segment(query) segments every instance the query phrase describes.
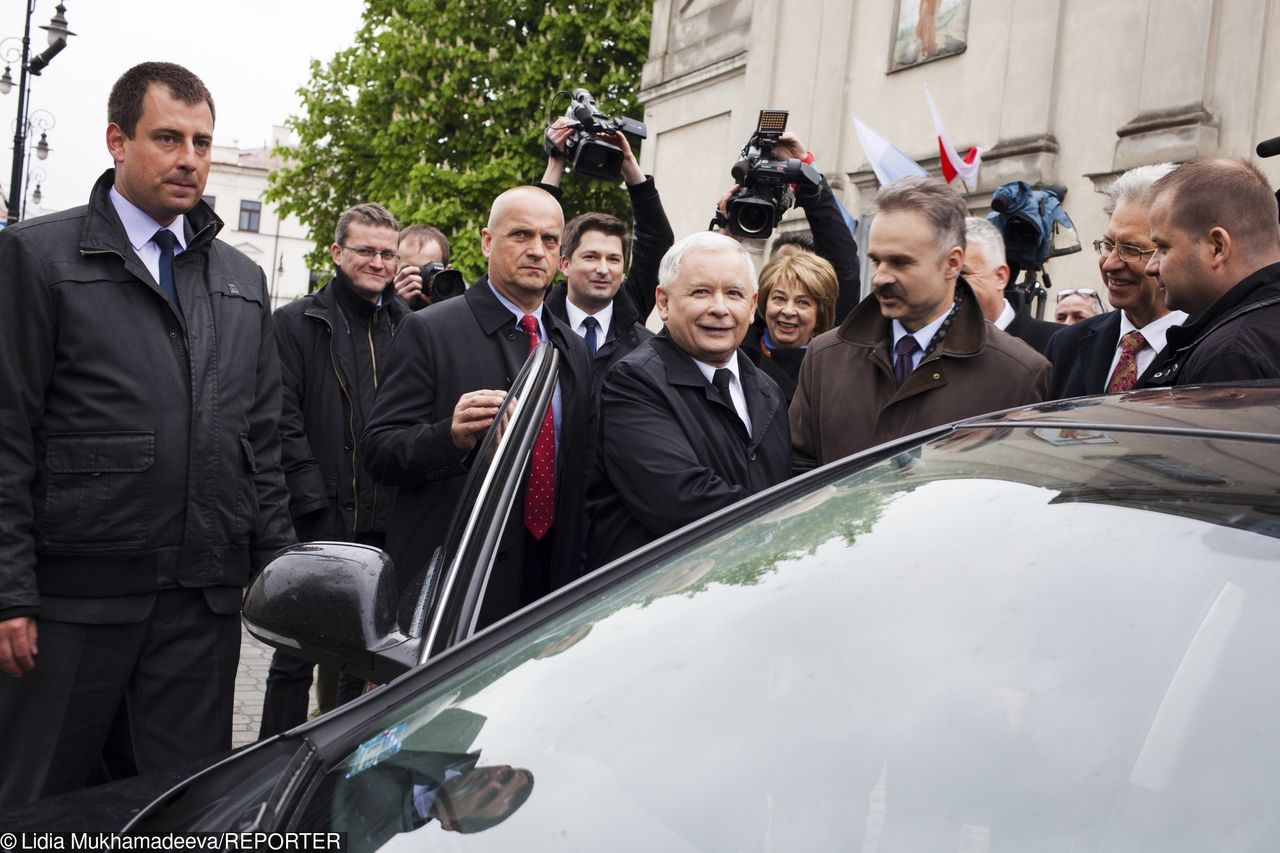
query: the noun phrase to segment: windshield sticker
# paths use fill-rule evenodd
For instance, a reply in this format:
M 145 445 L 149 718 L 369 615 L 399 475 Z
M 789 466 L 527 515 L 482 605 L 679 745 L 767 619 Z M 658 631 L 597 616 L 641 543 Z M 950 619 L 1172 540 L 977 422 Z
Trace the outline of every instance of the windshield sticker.
M 363 743 L 358 747 L 352 759 L 352 763 L 346 774 L 345 778 L 349 779 L 363 771 L 398 753 L 402 747 L 402 740 L 409 722 L 403 721 Z

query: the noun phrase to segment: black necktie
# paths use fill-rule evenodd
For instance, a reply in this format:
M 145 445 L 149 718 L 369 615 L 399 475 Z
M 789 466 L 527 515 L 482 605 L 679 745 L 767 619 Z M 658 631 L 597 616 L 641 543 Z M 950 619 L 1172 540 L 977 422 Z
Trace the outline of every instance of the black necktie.
M 152 240 L 160 249 L 160 253 L 158 273 L 158 283 L 169 299 L 176 304 L 177 300 L 173 272 L 174 250 L 177 245 L 177 239 L 173 233 L 167 229 L 161 229 L 153 236 Z
M 712 382 L 719 392 L 724 403 L 732 408 L 736 411 L 730 392 L 731 371 L 726 368 L 719 368 L 714 371 Z
M 586 317 L 583 321 L 583 326 L 586 328 L 585 341 L 593 357 L 596 353 L 598 345 L 597 332 L 599 325 L 598 321 L 593 317 Z
M 908 334 L 902 337 L 895 346 L 896 358 L 894 366 L 895 377 L 899 386 L 903 384 L 913 370 L 912 360 L 913 354 L 921 348 L 913 335 Z

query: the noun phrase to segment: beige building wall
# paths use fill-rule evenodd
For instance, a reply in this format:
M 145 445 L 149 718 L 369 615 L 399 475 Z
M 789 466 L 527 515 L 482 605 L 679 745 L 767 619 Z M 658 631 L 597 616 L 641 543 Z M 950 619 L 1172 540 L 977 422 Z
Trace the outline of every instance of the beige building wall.
M 650 52 L 641 84 L 650 138 L 642 150 L 642 165 L 655 175 L 678 237 L 707 226 L 715 201 L 730 185 L 729 171 L 763 107 L 791 110 L 789 127 L 806 142 L 846 207 L 856 217 L 866 209 L 878 186 L 851 123 L 853 113 L 935 175 L 939 171 L 935 131 L 924 93 L 926 83 L 938 104 L 949 136 L 962 153 L 974 144 L 984 148 L 979 187 L 966 197 L 974 212 L 987 212 L 992 190 L 1009 179 L 1067 186 L 1065 208 L 1074 221 L 1084 251 L 1048 261 L 1054 289 L 1101 286 L 1091 243 L 1107 226 L 1100 192 L 1116 174 L 1132 166 L 1208 154 L 1250 157 L 1276 182 L 1280 179 L 1280 160 L 1257 160 L 1252 151 L 1259 140 L 1280 134 L 1280 73 L 1274 64 L 1280 40 L 1280 0 L 971 0 L 965 52 L 893 72 L 887 71 L 898 2 L 903 0 L 655 0 Z M 805 228 L 803 216 L 792 210 L 782 228 Z
M 243 252 L 263 268 L 271 295 L 273 309 L 307 293 L 310 277 L 304 258 L 313 247 L 303 226 L 293 217 L 280 217 L 274 205 L 264 200 L 269 171 L 279 165 L 279 160 L 270 155 L 271 148 L 243 149 L 227 146 L 215 146 L 205 192 L 206 199 L 213 196 L 215 212 L 225 222 L 219 238 Z M 261 210 L 257 231 L 239 229 L 242 201 L 260 202 Z M 273 128 L 273 146 L 287 143 L 289 134 L 285 127 Z

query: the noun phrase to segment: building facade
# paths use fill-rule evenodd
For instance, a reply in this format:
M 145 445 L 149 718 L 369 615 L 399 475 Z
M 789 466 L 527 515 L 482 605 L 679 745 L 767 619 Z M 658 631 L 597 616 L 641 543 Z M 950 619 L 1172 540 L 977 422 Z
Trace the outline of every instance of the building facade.
M 707 227 L 716 200 L 733 183 L 728 172 L 764 108 L 790 109 L 789 127 L 808 145 L 849 212 L 857 219 L 871 203 L 878 185 L 851 121 L 854 114 L 931 172 L 940 173 L 937 139 L 924 90 L 928 85 L 952 141 L 962 153 L 975 144 L 984 150 L 978 186 L 965 196 L 974 213 L 989 211 L 992 190 L 1009 180 L 1066 186 L 1064 207 L 1073 220 L 1083 251 L 1048 261 L 1054 289 L 1102 287 L 1091 242 L 1102 236 L 1107 221 L 1101 193 L 1116 174 L 1134 166 L 1209 154 L 1254 158 L 1255 144 L 1280 133 L 1280 75 L 1269 60 L 1280 40 L 1280 0 L 694 0 L 654 0 L 650 50 L 641 85 L 649 137 L 642 151 L 643 164 L 659 181 L 677 236 Z M 1280 176 L 1280 161 L 1258 160 L 1274 184 Z M 804 220 L 791 211 L 781 228 L 804 228 Z
M 250 149 L 214 145 L 210 170 L 205 190 L 205 199 L 225 223 L 220 238 L 246 254 L 264 269 L 273 309 L 305 294 L 314 286 L 315 277 L 306 265 L 306 256 L 314 247 L 301 223 L 291 216 L 281 217 L 273 204 L 264 200 L 269 171 L 282 165 L 282 160 L 271 153 L 274 148 L 288 144 L 288 128 L 274 127 L 271 145 Z

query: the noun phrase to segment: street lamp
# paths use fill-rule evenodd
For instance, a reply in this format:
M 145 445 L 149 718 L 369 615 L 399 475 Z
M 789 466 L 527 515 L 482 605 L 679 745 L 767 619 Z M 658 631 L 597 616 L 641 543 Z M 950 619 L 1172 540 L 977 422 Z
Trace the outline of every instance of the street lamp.
M 11 64 L 18 60 L 19 66 L 17 119 L 15 125 L 13 164 L 9 188 L 7 220 L 11 224 L 19 220 L 24 196 L 23 171 L 27 140 L 31 125 L 28 113 L 29 76 L 38 76 L 54 57 L 66 46 L 68 38 L 74 34 L 68 29 L 65 14 L 65 6 L 60 2 L 49 25 L 39 27 L 47 31 L 49 47 L 35 57 L 30 56 L 30 44 L 31 26 L 36 0 L 26 0 L 25 27 L 20 49 L 15 45 L 6 49 L 0 41 L 0 52 L 6 62 L 5 74 L 0 77 L 0 94 L 7 94 L 13 86 Z M 36 149 L 37 157 L 44 160 L 49 150 L 46 135 L 42 128 L 41 140 Z M 7 43 L 17 39 L 4 39 Z
M 30 197 L 30 201 L 38 207 L 42 202 L 43 198 L 42 189 L 42 183 L 47 177 L 43 169 L 36 167 L 29 172 L 27 180 L 28 184 L 35 181 L 35 188 Z M 22 214 L 25 219 L 26 213 L 25 204 Z

